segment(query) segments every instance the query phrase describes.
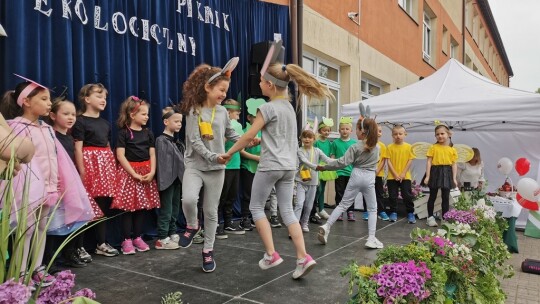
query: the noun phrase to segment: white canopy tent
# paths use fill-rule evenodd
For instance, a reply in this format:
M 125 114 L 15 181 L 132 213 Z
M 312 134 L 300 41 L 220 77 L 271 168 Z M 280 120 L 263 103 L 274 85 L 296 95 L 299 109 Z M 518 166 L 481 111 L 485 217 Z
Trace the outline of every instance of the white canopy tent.
M 406 141 L 410 143 L 421 141 L 434 142 L 434 121 L 438 120 L 450 126 L 454 133 L 452 139 L 454 143 L 460 143 L 479 148 L 485 165 L 485 174 L 490 190 L 494 190 L 504 182 L 504 177 L 496 170 L 497 161 L 502 157 L 507 157 L 514 161 L 521 157 L 525 157 L 531 161 L 531 169 L 526 176 L 536 178 L 540 168 L 540 94 L 513 89 L 502 86 L 472 71 L 452 58 L 438 71 L 421 81 L 395 91 L 362 101 L 365 106 L 369 105 L 378 122 L 405 123 L 408 134 Z M 359 117 L 358 102 L 342 106 L 342 116 Z M 425 172 L 425 161 L 415 161 L 412 168 L 416 179 L 420 180 Z M 390 130 L 385 130 L 382 141 L 388 144 L 392 142 Z M 518 177 L 514 170 L 510 175 L 516 185 Z

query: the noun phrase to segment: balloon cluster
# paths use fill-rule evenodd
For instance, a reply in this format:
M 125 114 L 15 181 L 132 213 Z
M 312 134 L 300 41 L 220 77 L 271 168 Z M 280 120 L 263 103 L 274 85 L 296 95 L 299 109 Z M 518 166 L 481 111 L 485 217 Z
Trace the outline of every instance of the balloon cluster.
M 517 189 L 516 199 L 523 208 L 536 211 L 540 210 L 538 202 L 540 198 L 540 187 L 535 179 L 529 178 L 523 178 L 518 182 Z M 500 173 L 506 176 L 511 172 L 514 166 L 517 173 L 522 176 L 528 173 L 531 165 L 529 160 L 526 158 L 519 158 L 514 165 L 510 159 L 505 156 L 498 161 L 497 168 Z

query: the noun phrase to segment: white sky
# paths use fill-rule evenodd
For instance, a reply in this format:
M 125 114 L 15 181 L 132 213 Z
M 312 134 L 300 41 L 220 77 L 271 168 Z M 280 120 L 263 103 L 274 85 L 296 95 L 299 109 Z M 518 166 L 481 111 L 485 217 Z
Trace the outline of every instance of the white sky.
M 514 77 L 510 78 L 510 87 L 533 92 L 540 88 L 540 18 L 538 14 L 540 11 L 540 0 L 488 0 L 500 34 L 511 66 L 514 73 Z

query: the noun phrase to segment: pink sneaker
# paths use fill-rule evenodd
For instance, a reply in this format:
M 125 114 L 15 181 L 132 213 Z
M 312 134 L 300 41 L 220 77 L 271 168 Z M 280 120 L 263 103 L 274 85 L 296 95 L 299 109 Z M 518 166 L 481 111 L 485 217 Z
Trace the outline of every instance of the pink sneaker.
M 56 278 L 53 276 L 47 273 L 45 266 L 40 266 L 33 272 L 32 277 L 31 279 L 34 284 L 34 286 L 39 287 L 37 286 L 41 285 L 41 287 L 47 287 L 51 285 L 55 282 Z
M 307 254 L 304 259 L 298 259 L 297 262 L 297 266 L 295 270 L 292 275 L 293 279 L 298 279 L 308 274 L 313 268 L 316 264 L 316 261 L 308 254 Z
M 133 240 L 133 245 L 137 251 L 142 252 L 148 251 L 150 249 L 147 243 L 144 242 L 140 236 Z
M 259 261 L 259 266 L 262 270 L 266 270 L 273 267 L 277 266 L 283 262 L 283 260 L 277 252 L 278 251 L 274 251 L 274 253 L 270 256 L 268 256 L 266 252 L 263 257 L 264 258 Z
M 135 250 L 134 246 L 133 248 L 133 243 L 131 239 L 126 239 L 122 242 L 121 246 L 121 250 L 124 255 L 132 255 L 136 253 Z

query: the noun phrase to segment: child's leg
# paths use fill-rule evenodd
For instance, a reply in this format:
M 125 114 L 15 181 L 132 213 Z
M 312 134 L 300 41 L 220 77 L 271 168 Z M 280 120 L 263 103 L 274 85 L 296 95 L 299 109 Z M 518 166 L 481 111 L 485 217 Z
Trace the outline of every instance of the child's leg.
M 164 190 L 159 192 L 160 198 L 160 205 L 159 212 L 157 220 L 157 236 L 160 240 L 164 239 L 168 236 L 169 228 L 170 223 L 173 212 L 173 198 L 175 190 L 175 185 L 174 183 Z
M 316 201 L 317 204 L 318 202 L 318 211 L 320 212 L 324 210 L 325 196 L 326 181 L 320 180 L 320 183 L 317 188 Z
M 133 212 L 125 212 L 122 216 L 122 235 L 124 240 L 130 239 L 132 238 L 133 218 Z
M 401 192 L 403 201 L 405 205 L 408 214 L 409 213 L 414 213 L 414 207 L 412 191 L 412 185 L 411 180 L 402 180 L 400 187 Z
M 255 175 L 249 171 L 245 169 L 241 169 L 240 174 L 241 181 L 242 185 L 242 189 L 241 208 L 242 217 L 245 218 L 249 217 L 250 211 L 250 204 L 252 188 L 253 180 Z
M 208 252 L 213 250 L 214 240 L 215 242 L 215 236 L 218 224 L 218 217 L 217 210 L 218 212 L 219 199 L 223 185 L 225 173 L 225 170 L 215 170 L 217 171 L 200 172 L 204 185 L 203 190 L 204 194 L 203 203 L 203 207 L 205 231 L 204 236 L 205 240 L 203 248 L 203 252 Z
M 136 238 L 141 237 L 143 233 L 144 223 L 146 222 L 146 218 L 148 211 L 143 209 L 144 210 L 139 210 L 132 212 L 133 226 L 133 232 L 134 238 Z
M 350 179 L 345 190 L 341 201 L 339 205 L 338 204 L 325 224 L 330 227 L 337 221 L 338 217 L 342 215 L 346 211 L 354 204 L 355 199 L 359 192 L 359 185 L 357 179 Z
M 109 208 L 112 202 L 112 198 L 108 197 L 96 197 L 94 199 L 104 214 L 105 217 L 110 217 L 113 215 L 113 211 Z M 109 221 L 103 221 L 98 224 L 95 227 L 97 244 L 98 246 L 104 243 L 106 243 L 107 223 Z
M 36 216 L 39 216 L 38 229 L 38 235 L 37 233 L 38 241 L 34 245 L 39 247 L 34 252 L 33 260 L 34 259 L 36 267 L 42 266 L 46 240 L 46 227 L 49 216 L 50 207 L 45 205 L 41 206 L 41 213 L 36 213 Z M 43 240 L 40 239 L 43 237 Z M 41 241 L 41 244 L 38 243 Z
M 306 198 L 305 202 L 307 202 L 305 205 L 300 221 L 300 223 L 303 227 L 303 225 L 307 225 L 312 210 L 315 209 L 313 205 L 315 204 L 309 202 L 314 202 L 316 193 L 317 191 L 317 186 L 315 185 L 308 185 L 310 186 L 305 186 L 308 188 L 306 194 Z
M 378 213 L 386 211 L 384 201 L 384 182 L 382 177 L 378 176 L 376 176 L 375 181 L 375 189 L 377 204 L 377 211 Z
M 271 216 L 277 216 L 278 212 L 278 201 L 277 199 L 275 187 L 274 188 L 273 186 L 268 199 L 270 203 L 270 212 Z
M 199 193 L 203 185 L 202 172 L 191 168 L 187 168 L 184 173 L 184 176 L 182 186 L 182 206 L 183 212 L 186 218 L 187 227 L 194 229 L 198 227 L 197 212 L 197 203 L 199 199 Z M 218 185 L 209 186 L 215 189 L 218 187 Z M 219 192 L 221 190 L 221 185 L 219 185 Z M 218 203 L 219 197 L 215 199 Z M 217 202 L 215 207 L 217 208 Z M 214 234 L 215 232 L 215 226 L 214 228 Z M 203 199 L 207 199 L 206 197 Z
M 348 178 L 350 177 L 344 176 L 338 176 L 338 177 L 335 181 L 335 200 L 336 206 L 338 206 L 342 200 L 345 190 L 347 186 Z
M 295 216 L 298 221 L 300 221 L 302 215 L 302 211 L 304 207 L 304 203 L 306 202 L 306 196 L 308 189 L 309 186 L 304 185 L 301 183 L 297 183 L 297 202 L 293 209 L 294 211 Z
M 429 198 L 427 204 L 428 213 L 428 217 L 432 217 L 433 216 L 434 206 L 435 201 L 437 196 L 438 188 L 433 188 L 429 187 L 430 191 Z
M 377 205 L 375 189 L 375 178 L 373 172 L 363 170 L 359 171 L 359 175 L 355 175 L 355 178 L 359 178 L 360 187 L 367 206 L 368 216 L 368 237 L 375 237 L 377 218 Z
M 225 201 L 223 216 L 224 218 L 225 226 L 231 225 L 233 216 L 233 206 L 236 201 L 238 196 L 239 182 L 239 175 L 240 177 L 239 169 L 230 169 L 226 171 L 226 179 L 230 180 L 228 191 Z
M 182 187 L 181 183 L 179 179 L 177 179 L 173 184 L 172 207 L 171 211 L 171 215 L 169 225 L 169 230 L 167 234 L 169 236 L 173 235 L 177 233 L 177 218 L 179 214 L 181 202 L 182 194 Z
M 267 255 L 271 256 L 275 251 L 273 241 L 271 228 L 265 213 L 264 211 L 265 205 L 273 186 L 282 175 L 283 171 L 257 171 L 253 180 L 253 190 L 251 194 L 251 201 L 249 206 L 258 231 L 266 250 Z M 291 196 L 288 202 L 290 211 L 294 218 L 294 213 L 292 213 L 292 185 L 291 187 Z M 294 177 L 294 171 L 293 173 L 293 179 Z M 279 209 L 282 209 L 281 205 Z
M 449 205 L 450 189 L 445 188 L 441 188 L 442 209 L 441 219 L 443 219 L 445 214 L 449 211 Z
M 398 193 L 400 185 L 399 181 L 393 180 L 387 180 L 387 184 L 389 196 L 390 205 L 389 212 L 392 213 L 396 213 L 397 211 L 397 205 Z

